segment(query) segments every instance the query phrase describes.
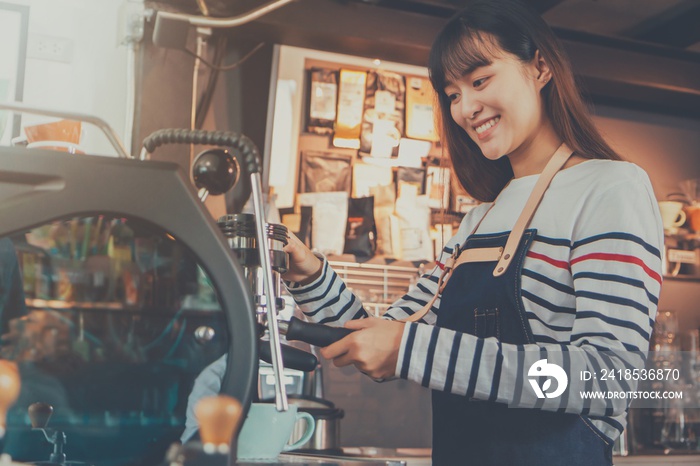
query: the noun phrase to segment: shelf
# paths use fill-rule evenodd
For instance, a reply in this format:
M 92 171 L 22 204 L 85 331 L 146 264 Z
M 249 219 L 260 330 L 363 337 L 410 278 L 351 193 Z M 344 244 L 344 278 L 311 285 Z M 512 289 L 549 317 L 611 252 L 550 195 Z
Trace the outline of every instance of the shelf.
M 384 313 L 393 302 L 405 294 L 408 290 L 410 285 L 419 278 L 419 269 L 415 267 L 398 266 L 335 261 L 329 260 L 329 264 L 333 269 L 354 292 L 362 302 L 366 310 L 378 316 Z
M 174 312 L 180 312 L 191 313 L 199 315 L 221 313 L 221 307 L 217 304 L 213 304 L 190 301 L 185 301 L 177 311 L 172 308 L 160 310 L 156 309 L 158 308 L 133 305 L 126 305 L 120 302 L 85 302 L 71 301 L 51 300 L 27 298 L 25 304 L 28 309 L 65 311 L 106 311 L 148 314 L 171 314 Z
M 28 308 L 35 309 L 71 310 L 94 310 L 98 309 L 103 310 L 113 310 L 117 311 L 133 309 L 131 308 L 127 308 L 123 303 L 117 302 L 81 302 L 54 300 L 36 299 L 26 298 L 25 303 Z
M 670 238 L 678 240 L 700 240 L 700 232 L 696 232 L 688 229 L 682 228 L 678 228 L 677 230 L 673 231 L 668 230 L 664 230 L 664 235 L 666 238 Z
M 668 280 L 686 282 L 700 282 L 700 276 L 679 275 L 675 276 L 671 275 L 664 275 L 663 278 L 664 280 Z

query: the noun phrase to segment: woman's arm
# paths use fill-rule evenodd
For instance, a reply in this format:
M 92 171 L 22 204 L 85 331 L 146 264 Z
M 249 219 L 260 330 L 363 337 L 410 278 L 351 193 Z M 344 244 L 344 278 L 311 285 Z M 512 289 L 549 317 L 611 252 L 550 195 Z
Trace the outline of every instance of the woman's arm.
M 341 326 L 351 320 L 368 317 L 369 313 L 364 308 L 360 301 L 330 266 L 325 258 L 321 258 L 321 263 L 319 276 L 306 285 L 288 282 L 287 288 L 297 304 L 309 321 L 337 326 Z M 393 304 L 384 316 L 389 319 L 400 319 L 418 311 L 431 299 L 437 286 L 437 281 L 441 271 L 436 265 L 430 272 L 423 275 L 418 281 L 416 287 Z M 423 321 L 431 323 L 435 321 L 435 314 L 429 313 Z
M 297 304 L 309 321 L 338 326 L 355 319 L 368 317 L 369 313 L 366 312 L 361 303 L 323 257 L 314 256 L 297 238 L 290 238 L 290 243 L 285 250 L 290 253 L 290 260 L 302 265 L 296 267 L 293 274 L 285 274 L 287 288 Z M 465 217 L 456 235 L 447 242 L 436 265 L 419 279 L 415 288 L 394 303 L 383 316 L 387 319 L 398 320 L 410 316 L 422 308 L 433 296 L 436 290 L 442 264 L 452 253 L 454 245 L 463 242 L 473 225 L 475 219 L 479 219 L 483 209 L 478 207 Z M 439 306 L 439 298 L 429 313 L 421 321 L 432 325 L 436 319 L 434 312 Z M 303 268 L 303 272 L 295 271 Z
M 655 198 L 646 174 L 639 170 L 636 178 L 623 181 L 585 201 L 573 231 L 570 258 L 576 304 L 576 314 L 569 341 L 558 344 L 539 344 L 517 345 L 504 344 L 493 338 L 480 339 L 472 335 L 420 324 L 406 324 L 397 356 L 396 375 L 434 389 L 484 400 L 498 401 L 512 406 L 571 412 L 591 415 L 614 416 L 624 412 L 630 400 L 622 398 L 584 400 L 581 391 L 631 391 L 636 389 L 636 382 L 616 379 L 600 380 L 600 368 L 642 368 L 656 312 L 661 282 L 661 263 L 660 250 L 663 246 L 663 234 Z M 561 397 L 538 399 L 527 374 L 531 366 L 541 359 L 560 365 L 568 375 L 568 388 Z M 581 370 L 599 374 L 599 379 L 581 380 Z

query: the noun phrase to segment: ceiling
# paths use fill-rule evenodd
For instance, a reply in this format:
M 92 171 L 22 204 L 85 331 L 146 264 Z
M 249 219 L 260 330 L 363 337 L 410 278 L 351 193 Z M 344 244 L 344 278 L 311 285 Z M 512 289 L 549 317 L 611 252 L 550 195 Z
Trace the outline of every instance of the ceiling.
M 550 26 L 557 29 L 579 31 L 599 35 L 610 36 L 661 45 L 700 53 L 700 1 L 696 0 L 526 0 L 540 12 Z M 458 11 L 469 0 L 350 0 L 358 2 L 431 16 L 446 18 Z
M 523 0 L 534 6 L 557 32 L 577 31 L 591 34 L 649 43 L 700 53 L 700 0 Z M 382 15 L 382 11 L 394 10 L 425 18 L 444 21 L 470 2 L 467 0 L 324 0 L 330 4 L 334 4 L 350 12 L 354 11 L 353 6 L 371 6 L 377 8 L 361 9 L 362 14 L 366 16 Z M 147 0 L 148 4 L 163 5 L 196 14 L 201 14 L 201 5 L 206 6 L 212 16 L 231 16 L 251 11 L 267 1 L 261 0 Z M 297 0 L 296 8 L 307 7 L 306 16 L 315 16 L 313 0 Z M 287 6 L 281 10 L 286 11 L 293 7 Z
M 700 0 L 525 0 L 541 13 L 562 41 L 586 97 L 595 103 L 616 105 L 700 119 Z M 248 51 L 259 42 L 297 46 L 422 66 L 427 63 L 430 46 L 448 19 L 471 0 L 297 0 L 246 25 L 231 29 L 229 43 Z M 210 8 L 212 16 L 238 15 L 259 7 L 264 0 L 155 0 L 168 6 L 197 12 L 199 3 L 205 2 Z

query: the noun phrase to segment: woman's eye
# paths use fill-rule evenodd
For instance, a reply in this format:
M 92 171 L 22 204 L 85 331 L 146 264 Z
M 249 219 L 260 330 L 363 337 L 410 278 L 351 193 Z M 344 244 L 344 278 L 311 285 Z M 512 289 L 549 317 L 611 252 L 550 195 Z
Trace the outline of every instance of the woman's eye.
M 485 77 L 485 78 L 478 79 L 473 82 L 473 87 L 475 88 L 479 87 L 485 83 L 488 78 Z
M 448 93 L 447 95 L 449 100 L 453 102 L 459 97 L 459 94 L 457 93 Z

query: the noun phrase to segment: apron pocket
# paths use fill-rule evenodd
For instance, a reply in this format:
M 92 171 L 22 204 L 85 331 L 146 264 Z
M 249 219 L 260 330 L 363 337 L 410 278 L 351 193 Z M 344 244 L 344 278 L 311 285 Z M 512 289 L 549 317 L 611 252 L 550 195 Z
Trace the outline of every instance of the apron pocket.
M 474 336 L 481 338 L 495 337 L 499 338 L 499 312 L 498 308 L 482 309 L 478 308 L 474 310 Z

